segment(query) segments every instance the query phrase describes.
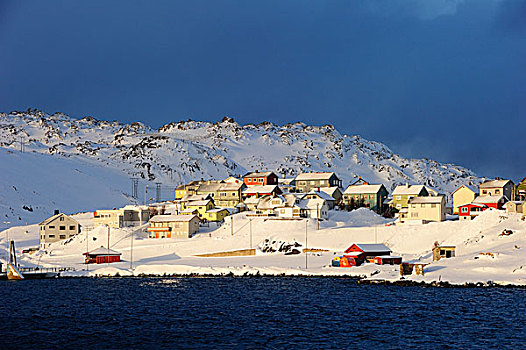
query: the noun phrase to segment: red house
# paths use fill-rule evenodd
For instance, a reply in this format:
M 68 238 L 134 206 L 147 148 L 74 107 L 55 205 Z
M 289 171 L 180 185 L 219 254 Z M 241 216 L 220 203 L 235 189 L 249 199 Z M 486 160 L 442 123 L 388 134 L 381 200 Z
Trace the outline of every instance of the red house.
M 101 247 L 89 252 L 83 253 L 85 256 L 85 264 L 90 264 L 94 263 L 98 264 L 120 262 L 121 253 L 120 253 L 108 248 Z
M 508 201 L 506 197 L 501 195 L 494 195 L 492 196 L 479 196 L 474 199 L 471 204 L 474 204 L 485 205 L 492 208 L 499 209 L 503 209 L 506 202 Z
M 282 194 L 282 192 L 278 186 L 276 185 L 267 185 L 263 186 L 253 186 L 249 187 L 244 190 L 243 190 L 242 194 L 244 198 L 252 197 L 256 197 L 258 198 L 264 196 L 274 196 Z
M 254 172 L 246 174 L 243 178 L 243 182 L 244 182 L 246 186 L 255 186 L 278 185 L 278 179 L 277 175 L 272 172 L 258 172 L 257 170 Z
M 361 265 L 364 261 L 365 259 L 365 255 L 363 252 L 357 251 L 355 252 L 349 252 L 344 254 L 343 257 L 346 258 L 351 266 L 357 266 Z
M 458 207 L 459 213 L 458 212 L 459 218 L 459 220 L 471 220 L 482 212 L 488 209 L 489 207 L 484 204 L 480 204 L 470 203 L 468 204 L 462 205 Z
M 383 244 L 354 244 L 345 250 L 346 254 L 353 252 L 362 252 L 365 259 L 372 258 L 379 256 L 387 256 L 391 254 L 391 250 Z
M 385 255 L 387 256 L 377 256 L 373 259 L 375 264 L 380 265 L 390 265 L 401 264 L 402 262 L 402 258 L 397 256 Z

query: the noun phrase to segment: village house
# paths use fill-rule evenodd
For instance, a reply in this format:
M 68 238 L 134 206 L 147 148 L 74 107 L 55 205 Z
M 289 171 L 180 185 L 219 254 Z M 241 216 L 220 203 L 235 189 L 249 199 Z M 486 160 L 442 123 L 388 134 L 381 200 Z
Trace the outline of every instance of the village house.
M 269 196 L 274 196 L 282 194 L 282 192 L 280 188 L 276 185 L 264 185 L 260 186 L 250 186 L 243 190 L 242 195 L 244 199 L 251 197 L 255 197 L 258 198 L 264 196 L 271 195 Z M 245 202 L 246 204 L 246 199 Z
M 378 256 L 390 256 L 392 252 L 388 247 L 383 244 L 353 244 L 344 251 L 345 255 L 352 252 L 362 252 L 365 259 L 372 259 Z
M 475 198 L 472 202 L 472 204 L 483 204 L 489 207 L 496 209 L 503 209 L 506 202 L 508 201 L 506 197 L 502 195 L 487 195 L 485 196 L 479 196 Z
M 517 185 L 516 194 L 516 199 L 522 201 L 526 201 L 526 177 L 521 180 L 521 182 Z
M 342 182 L 334 172 L 310 172 L 308 173 L 302 173 L 298 175 L 295 179 L 296 189 L 298 192 L 307 193 L 314 189 L 318 189 L 326 187 L 342 187 Z
M 510 180 L 506 180 L 498 178 L 494 180 L 487 180 L 479 185 L 479 196 L 505 196 L 507 200 L 515 200 L 515 187 L 514 183 Z
M 46 249 L 52 243 L 73 237 L 81 232 L 81 225 L 71 217 L 56 210 L 54 215 L 47 219 L 39 223 L 40 235 L 40 249 Z
M 339 206 L 343 201 L 343 192 L 341 188 L 336 186 L 332 186 L 334 187 L 320 187 L 320 191 L 325 193 L 331 196 L 335 201 L 335 206 Z
M 235 208 L 242 200 L 242 190 L 247 186 L 242 182 L 238 182 L 232 181 L 230 182 L 223 182 L 207 184 L 203 184 L 199 186 L 197 190 L 197 194 L 210 194 L 214 201 L 216 206 L 226 208 Z
M 99 264 L 108 263 L 121 262 L 121 253 L 111 249 L 102 247 L 96 249 L 82 254 L 85 255 L 85 264 L 90 264 L 94 263 Z
M 482 212 L 488 209 L 489 208 L 487 205 L 483 204 L 468 203 L 466 204 L 460 205 L 458 214 L 459 216 L 459 220 L 471 220 L 477 216 Z
M 445 245 L 441 246 L 436 243 L 432 250 L 433 254 L 433 261 L 438 261 L 443 258 L 450 258 L 455 257 L 456 246 L 447 246 Z
M 189 238 L 199 231 L 200 218 L 195 215 L 156 215 L 150 219 L 150 227 L 147 229 L 149 238 Z
M 429 193 L 424 185 L 412 185 L 406 184 L 404 185 L 400 185 L 396 187 L 392 194 L 393 199 L 391 204 L 395 209 L 400 210 L 403 208 L 408 208 L 409 200 L 415 197 L 420 197 L 429 196 Z
M 214 208 L 205 212 L 204 216 L 201 218 L 205 221 L 216 222 L 222 222 L 226 216 L 229 216 L 230 214 L 229 210 L 224 208 Z
M 478 194 L 476 189 L 466 185 L 462 185 L 455 190 L 452 194 L 453 204 L 453 214 L 459 214 L 459 207 L 472 202 L 476 198 Z
M 131 206 L 126 206 L 119 209 L 104 209 L 98 210 L 93 213 L 93 223 L 94 227 L 101 226 L 108 226 L 114 228 L 118 228 L 134 226 L 139 226 L 146 223 L 149 219 L 150 213 L 149 209 L 145 207 Z
M 308 218 L 327 220 L 328 216 L 329 207 L 326 200 L 319 198 L 307 199 L 309 198 L 304 198 L 299 201 L 298 206 L 301 208 L 305 209 Z
M 526 202 L 524 201 L 510 201 L 505 204 L 506 211 L 509 213 L 522 213 L 526 214 Z
M 379 214 L 383 213 L 384 209 L 384 205 L 383 204 L 388 195 L 387 189 L 381 184 L 371 185 L 367 183 L 357 185 L 351 185 L 345 190 L 343 195 L 345 208 L 349 210 L 361 207 L 365 207 Z
M 314 190 L 310 192 L 300 196 L 299 198 L 300 200 L 305 199 L 321 199 L 326 201 L 328 206 L 329 211 L 330 210 L 334 209 L 336 201 L 333 197 L 326 193 L 322 191 L 316 191 Z
M 176 187 L 175 192 L 175 199 L 177 200 L 181 199 L 186 196 L 196 194 L 198 188 L 201 184 L 206 182 L 203 180 L 199 181 L 193 180 L 195 181 L 191 181 L 187 184 L 180 185 Z
M 278 185 L 278 179 L 277 175 L 272 172 L 260 172 L 257 170 L 254 172 L 248 173 L 243 177 L 243 181 L 245 185 L 249 187 L 254 186 Z
M 446 217 L 445 198 L 444 196 L 428 196 L 426 197 L 415 197 L 409 200 L 409 204 L 407 218 L 405 215 L 400 217 L 400 222 L 404 223 L 408 221 L 415 222 L 419 222 L 424 224 L 430 222 L 436 222 L 445 221 Z

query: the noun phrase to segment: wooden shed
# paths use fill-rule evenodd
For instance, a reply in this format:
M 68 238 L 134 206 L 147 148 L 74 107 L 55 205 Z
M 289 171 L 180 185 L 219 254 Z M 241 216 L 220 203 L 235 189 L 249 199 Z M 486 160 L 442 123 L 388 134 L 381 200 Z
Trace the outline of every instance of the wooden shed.
M 90 252 L 83 253 L 85 256 L 85 264 L 90 264 L 94 263 L 98 264 L 120 262 L 121 253 L 108 248 L 105 248 L 101 246 L 101 247 L 94 250 Z
M 433 261 L 438 261 L 442 258 L 448 258 L 455 257 L 455 253 L 456 247 L 454 246 L 435 246 L 433 249 Z
M 390 265 L 401 264 L 402 260 L 402 258 L 398 256 L 395 256 L 387 255 L 385 256 L 378 256 L 374 257 L 374 263 L 378 265 Z

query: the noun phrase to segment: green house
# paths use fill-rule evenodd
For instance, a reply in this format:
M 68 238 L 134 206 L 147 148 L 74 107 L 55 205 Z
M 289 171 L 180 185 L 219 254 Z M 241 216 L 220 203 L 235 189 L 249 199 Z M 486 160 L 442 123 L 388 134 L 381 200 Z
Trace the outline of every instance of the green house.
M 406 184 L 404 185 L 400 185 L 396 187 L 392 194 L 393 200 L 392 205 L 395 209 L 399 210 L 403 208 L 408 208 L 408 201 L 414 197 L 420 197 L 429 196 L 429 193 L 424 185 L 410 185 Z
M 517 186 L 516 193 L 517 199 L 522 200 L 526 200 L 526 176 Z
M 383 204 L 389 193 L 383 184 L 371 185 L 366 183 L 359 185 L 350 185 L 344 192 L 343 196 L 344 204 L 347 210 L 350 210 L 355 208 L 364 207 L 368 208 L 378 213 L 383 213 L 384 209 Z

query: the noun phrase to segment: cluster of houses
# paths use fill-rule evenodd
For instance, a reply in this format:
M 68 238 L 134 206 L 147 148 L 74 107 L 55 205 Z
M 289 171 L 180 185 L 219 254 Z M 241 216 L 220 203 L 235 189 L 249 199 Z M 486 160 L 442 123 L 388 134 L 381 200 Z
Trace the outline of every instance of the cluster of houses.
M 93 214 L 93 226 L 104 226 L 116 228 L 148 225 L 148 238 L 188 238 L 198 232 L 201 226 L 210 222 L 220 224 L 231 214 L 243 211 L 250 211 L 251 215 L 268 216 L 285 219 L 312 218 L 318 220 L 327 220 L 331 209 L 349 210 L 364 207 L 384 216 L 397 216 L 400 223 L 423 223 L 444 221 L 447 217 L 446 196 L 425 185 L 398 185 L 390 195 L 384 184 L 371 184 L 361 178 L 343 190 L 342 181 L 334 172 L 314 172 L 302 173 L 293 179 L 280 179 L 271 171 L 255 171 L 245 175 L 240 179 L 232 177 L 222 180 L 198 180 L 176 187 L 174 201 L 143 206 L 126 206 L 122 208 L 96 210 Z M 461 186 L 452 193 L 453 207 L 449 209 L 462 220 L 471 219 L 488 208 L 505 209 L 513 212 L 526 213 L 526 178 L 517 186 L 510 180 L 494 179 L 479 184 L 478 190 L 466 185 Z M 44 249 L 54 242 L 68 239 L 80 233 L 81 225 L 69 216 L 56 212 L 53 216 L 40 223 L 40 248 Z

